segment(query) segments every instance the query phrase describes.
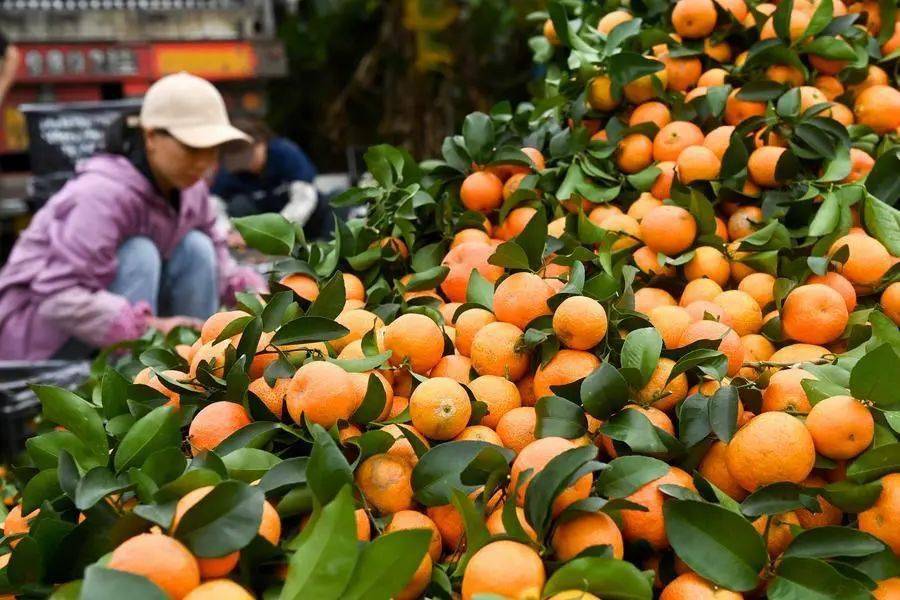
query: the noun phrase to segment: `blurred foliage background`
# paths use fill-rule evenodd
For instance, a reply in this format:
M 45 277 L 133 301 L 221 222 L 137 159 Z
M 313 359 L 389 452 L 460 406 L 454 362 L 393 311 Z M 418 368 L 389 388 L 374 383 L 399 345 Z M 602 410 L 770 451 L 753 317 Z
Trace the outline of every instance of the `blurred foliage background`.
M 443 136 L 457 130 L 467 112 L 487 109 L 498 100 L 522 101 L 529 97 L 529 83 L 536 78 L 526 40 L 536 27 L 526 15 L 545 6 L 544 0 L 300 0 L 292 13 L 280 16 L 280 34 L 289 58 L 290 76 L 271 83 L 269 121 L 276 131 L 299 142 L 322 171 L 347 170 L 347 148 L 358 155 L 369 145 L 384 142 L 404 147 L 418 159 L 438 154 Z

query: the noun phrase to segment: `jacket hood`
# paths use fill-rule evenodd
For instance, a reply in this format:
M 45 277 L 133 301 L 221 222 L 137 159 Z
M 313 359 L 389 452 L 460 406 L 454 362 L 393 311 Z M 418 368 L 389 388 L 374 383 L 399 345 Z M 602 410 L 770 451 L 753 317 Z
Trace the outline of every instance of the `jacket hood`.
M 98 154 L 78 162 L 75 171 L 79 174 L 94 174 L 114 181 L 131 189 L 141 195 L 150 198 L 159 198 L 153 185 L 131 162 L 127 157 L 113 154 Z

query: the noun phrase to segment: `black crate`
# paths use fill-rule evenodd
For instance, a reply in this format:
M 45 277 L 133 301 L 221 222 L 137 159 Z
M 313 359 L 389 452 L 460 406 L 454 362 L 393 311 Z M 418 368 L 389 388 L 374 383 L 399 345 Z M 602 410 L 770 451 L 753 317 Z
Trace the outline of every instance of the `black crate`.
M 73 390 L 80 386 L 90 375 L 90 363 L 86 361 L 73 361 L 51 360 L 49 361 L 0 361 L 0 454 L 6 461 L 10 461 L 24 449 L 25 440 L 35 433 L 34 420 L 41 412 L 40 402 L 29 386 L 34 383 L 58 386 Z

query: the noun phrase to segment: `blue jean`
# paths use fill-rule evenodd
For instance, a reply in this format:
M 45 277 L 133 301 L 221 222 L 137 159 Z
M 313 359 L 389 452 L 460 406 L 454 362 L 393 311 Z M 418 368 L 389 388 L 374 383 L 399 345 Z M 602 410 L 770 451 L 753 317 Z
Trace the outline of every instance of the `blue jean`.
M 192 229 L 177 245 L 168 260 L 164 261 L 153 241 L 146 237 L 138 236 L 127 239 L 117 250 L 118 267 L 115 279 L 109 287 L 109 291 L 125 297 L 133 304 L 142 301 L 149 304 L 154 314 L 162 316 L 184 316 L 206 319 L 217 310 L 219 303 L 218 268 L 215 247 L 208 235 Z

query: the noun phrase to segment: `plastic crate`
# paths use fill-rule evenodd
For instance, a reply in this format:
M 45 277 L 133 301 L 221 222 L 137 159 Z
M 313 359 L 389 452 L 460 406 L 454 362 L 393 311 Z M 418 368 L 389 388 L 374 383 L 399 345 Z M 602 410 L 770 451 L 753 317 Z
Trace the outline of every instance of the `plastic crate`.
M 26 440 L 34 433 L 34 418 L 42 412 L 40 402 L 28 385 L 35 383 L 58 386 L 73 390 L 82 384 L 90 375 L 90 361 L 73 361 L 52 360 L 31 362 L 21 361 L 0 361 L 0 455 L 9 461 L 22 451 Z

